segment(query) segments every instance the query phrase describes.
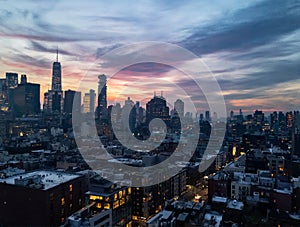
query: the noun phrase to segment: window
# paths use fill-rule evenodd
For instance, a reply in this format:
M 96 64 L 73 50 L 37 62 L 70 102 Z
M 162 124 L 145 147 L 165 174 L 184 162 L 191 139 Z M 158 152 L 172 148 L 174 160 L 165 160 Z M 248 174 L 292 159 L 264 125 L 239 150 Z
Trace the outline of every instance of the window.
M 69 191 L 72 192 L 73 187 L 71 183 L 69 186 Z
M 102 204 L 101 203 L 97 203 L 96 206 L 96 207 L 100 209 L 102 206 Z
M 101 196 L 90 195 L 89 199 L 92 200 L 103 200 L 103 197 Z
M 61 205 L 64 205 L 65 203 L 65 198 L 63 196 L 61 199 Z
M 110 204 L 109 203 L 105 203 L 104 205 L 104 209 L 110 209 Z
M 115 208 L 119 207 L 119 201 L 115 201 L 113 204 L 113 208 L 115 209 Z
M 125 198 L 121 198 L 120 203 L 120 205 L 123 205 L 125 202 Z

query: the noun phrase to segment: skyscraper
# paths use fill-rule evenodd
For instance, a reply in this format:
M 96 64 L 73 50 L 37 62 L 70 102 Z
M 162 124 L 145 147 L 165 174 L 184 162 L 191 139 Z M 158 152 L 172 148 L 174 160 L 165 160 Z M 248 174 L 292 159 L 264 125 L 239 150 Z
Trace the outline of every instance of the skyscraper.
M 98 82 L 98 103 L 96 112 L 98 120 L 99 119 L 107 119 L 107 83 L 106 85 L 107 80 L 106 76 L 103 74 L 102 74 L 98 76 L 99 81 Z
M 28 83 L 22 83 L 24 84 L 19 84 L 18 87 L 17 87 L 10 92 L 10 104 L 16 116 L 19 117 L 25 114 L 26 115 L 32 115 L 40 113 L 40 84 Z
M 174 104 L 174 109 L 177 113 L 180 118 L 182 118 L 184 115 L 184 102 L 182 100 L 178 99 L 177 99 Z
M 57 61 L 53 62 L 52 75 L 52 91 L 62 91 L 61 74 L 61 65 L 59 61 L 58 63 L 58 48 L 57 50 L 56 60 Z
M 63 102 L 62 95 L 63 97 L 62 92 L 61 73 L 61 65 L 59 61 L 58 63 L 58 49 L 56 55 L 56 60 L 57 61 L 53 62 L 52 75 L 52 85 L 51 87 L 52 89 L 48 91 L 48 102 L 47 100 L 48 106 L 48 110 L 53 113 L 60 113 L 62 110 L 62 100 Z
M 6 103 L 7 103 L 7 86 L 6 79 L 0 79 L 0 105 L 2 105 Z
M 69 89 L 70 90 L 65 91 L 64 100 L 64 113 L 68 113 L 71 114 L 73 109 L 77 112 L 80 112 L 81 108 L 81 92 L 77 92 Z
M 206 121 L 210 121 L 211 120 L 210 113 L 211 112 L 207 111 L 205 113 L 205 119 Z
M 169 108 L 167 105 L 165 98 L 161 95 L 162 96 L 158 96 L 154 95 L 154 96 L 146 105 L 146 122 L 148 123 L 153 119 L 155 118 L 159 118 L 165 121 L 166 124 L 169 124 L 170 121 Z
M 94 112 L 95 108 L 95 99 L 96 93 L 95 95 L 95 90 L 91 89 L 90 89 L 89 93 L 85 93 L 84 97 L 83 98 L 83 112 L 86 113 L 90 113 Z
M 100 107 L 107 108 L 107 84 L 106 86 L 107 79 L 105 75 L 103 74 L 98 76 L 99 81 L 98 82 L 98 106 Z
M 11 88 L 16 88 L 18 84 L 18 75 L 17 73 L 7 72 L 6 75 L 6 83 L 7 87 L 13 89 Z

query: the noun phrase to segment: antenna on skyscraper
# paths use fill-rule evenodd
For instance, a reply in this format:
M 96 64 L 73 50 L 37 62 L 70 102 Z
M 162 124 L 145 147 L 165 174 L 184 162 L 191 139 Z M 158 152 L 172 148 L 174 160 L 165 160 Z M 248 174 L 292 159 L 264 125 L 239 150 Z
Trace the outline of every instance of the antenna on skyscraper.
M 161 91 L 161 97 L 163 97 L 163 91 Z
M 156 91 L 154 91 L 154 97 L 156 97 Z
M 57 45 L 56 58 L 56 62 L 58 62 L 58 47 Z

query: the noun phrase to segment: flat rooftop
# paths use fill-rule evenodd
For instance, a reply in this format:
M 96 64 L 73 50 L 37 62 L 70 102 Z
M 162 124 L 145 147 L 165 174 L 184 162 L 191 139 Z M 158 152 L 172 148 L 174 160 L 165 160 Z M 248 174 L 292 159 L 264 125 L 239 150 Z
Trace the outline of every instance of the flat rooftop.
M 77 178 L 81 176 L 81 175 L 66 173 L 67 172 L 52 171 L 40 170 L 42 171 L 37 171 L 16 175 L 8 178 L 2 179 L 0 179 L 0 183 L 4 183 L 14 185 L 18 185 L 26 187 L 37 188 L 33 185 L 42 185 L 43 187 L 39 189 L 45 190 L 49 189 Z

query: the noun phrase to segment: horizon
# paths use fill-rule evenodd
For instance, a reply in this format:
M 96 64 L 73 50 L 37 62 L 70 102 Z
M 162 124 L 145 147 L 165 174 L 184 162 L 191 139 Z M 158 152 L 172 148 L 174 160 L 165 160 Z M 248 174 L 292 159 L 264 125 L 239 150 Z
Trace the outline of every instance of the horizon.
M 263 109 L 265 113 L 277 110 L 287 111 L 300 108 L 300 102 L 297 98 L 300 94 L 299 86 L 300 56 L 296 51 L 300 46 L 299 4 L 286 1 L 279 1 L 275 5 L 273 1 L 260 0 L 246 3 L 231 1 L 225 4 L 220 1 L 213 5 L 195 1 L 188 3 L 183 3 L 176 1 L 171 5 L 156 1 L 132 5 L 132 10 L 128 11 L 123 3 L 112 2 L 109 12 L 105 10 L 105 3 L 93 1 L 87 3 L 77 2 L 73 3 L 65 2 L 47 2 L 41 6 L 32 1 L 15 4 L 7 1 L 0 13 L 2 19 L 0 27 L 1 47 L 3 54 L 1 58 L 0 74 L 10 71 L 26 74 L 31 82 L 41 84 L 41 95 L 49 89 L 51 81 L 51 59 L 55 60 L 57 46 L 59 50 L 59 60 L 62 64 L 62 81 L 64 90 L 70 89 L 77 90 L 77 83 L 104 54 L 122 46 L 146 40 L 168 42 L 175 44 L 187 49 L 201 58 L 216 78 L 224 96 L 228 112 L 241 109 L 251 112 L 257 109 Z M 128 74 L 135 76 L 142 80 L 149 79 L 149 68 L 135 67 L 134 71 L 123 71 L 124 77 L 119 80 L 119 85 L 123 85 L 132 79 Z M 150 95 L 155 90 L 165 90 L 165 94 L 176 94 L 173 86 L 167 90 L 146 84 L 134 89 L 133 94 L 129 96 L 134 100 L 140 99 L 137 93 L 147 91 Z M 155 78 L 164 78 L 176 84 L 178 74 L 171 69 L 160 70 L 152 66 L 151 70 Z M 109 97 L 113 97 L 115 91 L 111 85 Z M 200 15 L 196 8 L 205 8 Z M 158 16 L 160 20 L 151 20 Z M 27 28 L 21 25 L 27 23 Z M 97 74 L 103 74 L 100 69 Z

